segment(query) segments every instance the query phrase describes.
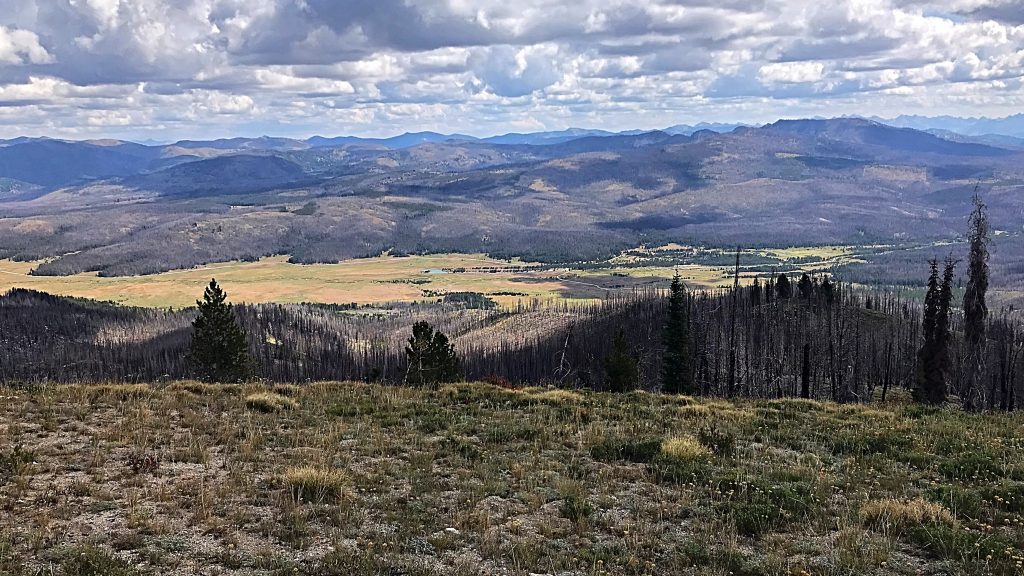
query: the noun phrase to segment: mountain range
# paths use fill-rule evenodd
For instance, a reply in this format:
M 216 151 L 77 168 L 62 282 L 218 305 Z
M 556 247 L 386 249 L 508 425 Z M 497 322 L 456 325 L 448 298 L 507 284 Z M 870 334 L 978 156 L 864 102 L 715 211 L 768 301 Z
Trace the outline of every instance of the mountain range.
M 748 245 L 934 243 L 960 236 L 974 188 L 983 190 L 1002 242 L 1019 242 L 1024 218 L 1024 151 L 1014 144 L 942 132 L 933 133 L 854 118 L 779 121 L 765 126 L 677 126 L 666 130 L 617 133 L 585 130 L 505 135 L 484 139 L 429 133 L 408 134 L 391 139 L 317 138 L 243 138 L 153 146 L 117 141 L 12 140 L 0 144 L 0 257 L 39 261 L 36 274 L 92 272 L 109 275 L 150 273 L 220 261 L 285 253 L 299 263 L 328 262 L 389 251 L 394 254 L 446 251 L 478 252 L 556 262 L 598 259 L 642 243 L 691 242 L 719 245 Z M 1011 245 L 1002 256 L 1024 253 Z
M 168 144 L 141 144 L 120 140 L 90 140 L 74 141 L 57 139 L 22 137 L 0 141 L 0 177 L 25 190 L 36 186 L 48 189 L 92 180 L 155 172 L 177 164 L 216 156 L 244 154 L 279 153 L 325 149 L 399 150 L 427 144 L 450 142 L 533 146 L 557 144 L 585 138 L 639 135 L 649 132 L 637 130 L 617 133 L 608 131 L 572 128 L 560 131 L 525 133 L 511 133 L 485 138 L 478 138 L 461 134 L 442 134 L 434 132 L 407 133 L 388 138 L 367 138 L 351 136 L 326 137 L 314 136 L 303 140 L 279 137 L 229 138 L 204 141 L 184 140 Z M 741 125 L 729 124 L 699 124 L 695 126 L 677 125 L 658 132 L 675 135 L 689 135 L 700 130 L 726 132 Z

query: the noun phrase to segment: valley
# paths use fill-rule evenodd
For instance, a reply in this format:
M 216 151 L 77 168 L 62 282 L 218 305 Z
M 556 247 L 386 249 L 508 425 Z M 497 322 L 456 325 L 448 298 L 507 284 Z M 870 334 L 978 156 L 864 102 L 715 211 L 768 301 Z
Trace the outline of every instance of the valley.
M 612 294 L 641 290 L 664 289 L 676 269 L 692 288 L 717 288 L 732 284 L 735 255 L 726 250 L 669 245 L 658 248 L 634 248 L 606 261 L 565 265 L 553 265 L 516 259 L 500 260 L 481 254 L 445 254 L 414 256 L 387 256 L 353 259 L 335 264 L 294 264 L 285 256 L 266 257 L 256 262 L 222 262 L 192 269 L 174 270 L 150 275 L 107 277 L 85 272 L 68 276 L 43 276 L 30 274 L 41 262 L 0 261 L 0 293 L 17 287 L 58 295 L 92 299 L 133 306 L 182 308 L 192 306 L 211 276 L 228 288 L 234 301 L 248 303 L 302 303 L 374 305 L 434 301 L 448 294 L 470 292 L 484 295 L 507 310 L 536 301 L 543 303 L 562 301 L 598 301 Z M 746 285 L 755 275 L 767 276 L 773 271 L 820 273 L 861 259 L 857 254 L 880 252 L 887 247 L 826 246 L 797 248 L 748 250 L 741 255 L 741 281 Z
M 1024 255 L 1021 224 L 1024 211 L 1024 151 L 960 141 L 858 119 L 781 121 L 761 127 L 741 127 L 728 132 L 606 134 L 524 142 L 466 140 L 454 137 L 375 143 L 330 140 L 299 144 L 271 139 L 243 139 L 218 143 L 212 158 L 197 142 L 173 147 L 173 165 L 140 163 L 139 158 L 160 158 L 171 149 L 123 143 L 98 147 L 87 142 L 19 141 L 0 146 L 0 162 L 16 163 L 25 182 L 19 192 L 0 195 L 0 257 L 34 263 L 34 275 L 64 276 L 95 272 L 103 276 L 134 276 L 287 254 L 289 261 L 302 264 L 332 263 L 381 255 L 478 254 L 565 267 L 609 260 L 636 246 L 684 245 L 722 247 L 929 245 L 960 240 L 973 189 L 983 188 L 1002 247 L 995 257 L 1014 271 L 1006 286 L 1017 282 Z M 914 277 L 894 279 L 922 281 L 922 268 Z
M 1024 0 L 840 0 L 836 2 L 663 0 L 0 0 L 0 425 L 0 576 L 1024 576 Z

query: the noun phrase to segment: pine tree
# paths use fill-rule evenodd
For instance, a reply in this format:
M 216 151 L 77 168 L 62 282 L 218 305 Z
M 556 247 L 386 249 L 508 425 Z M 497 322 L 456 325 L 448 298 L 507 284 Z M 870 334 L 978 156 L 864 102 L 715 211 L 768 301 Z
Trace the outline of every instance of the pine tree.
M 750 294 L 751 305 L 756 308 L 756 307 L 760 306 L 762 298 L 762 288 L 760 283 L 759 278 L 755 277 L 753 283 L 751 287 Z
M 245 335 L 239 326 L 231 304 L 226 302 L 227 295 L 220 287 L 214 278 L 205 290 L 203 300 L 197 300 L 199 315 L 193 323 L 193 333 L 191 345 L 190 358 L 196 376 L 202 380 L 216 382 L 243 382 L 251 376 L 251 364 Z
M 775 287 L 776 295 L 778 300 L 782 300 L 790 298 L 792 295 L 792 285 L 786 274 L 780 274 L 776 282 Z
M 937 259 L 929 260 L 930 272 L 923 316 L 923 343 L 918 353 L 918 368 L 914 396 L 919 401 L 936 405 L 944 402 L 947 394 L 947 378 L 950 362 L 950 324 L 953 282 L 956 262 L 952 257 L 948 257 L 945 262 L 944 270 L 940 282 Z
M 934 361 L 938 368 L 939 375 L 934 386 L 934 398 L 937 403 L 945 402 L 948 388 L 947 381 L 950 368 L 952 355 L 951 346 L 952 342 L 951 329 L 951 307 L 953 295 L 953 283 L 957 261 L 950 254 L 945 261 L 942 279 L 939 287 L 936 319 L 934 336 L 935 340 L 935 356 Z
M 936 344 L 935 340 L 939 293 L 939 281 L 938 262 L 935 258 L 928 260 L 930 270 L 922 317 L 922 344 L 917 355 L 917 371 L 915 381 L 914 395 L 915 399 L 921 402 L 934 403 L 935 364 L 934 360 Z
M 831 305 L 835 298 L 835 294 L 836 290 L 835 286 L 831 281 L 827 275 L 822 281 L 820 287 L 820 293 L 822 298 L 826 304 Z
M 624 331 L 619 330 L 614 338 L 611 352 L 605 359 L 605 368 L 606 388 L 613 392 L 625 392 L 636 389 L 639 377 L 638 363 L 631 350 L 625 336 Z
M 989 224 L 985 206 L 976 190 L 973 200 L 974 208 L 970 217 L 968 238 L 969 244 L 968 279 L 963 298 L 964 324 L 964 385 L 961 391 L 961 399 L 965 409 L 970 410 L 980 408 L 986 345 L 986 325 L 988 314 L 986 297 L 989 281 L 989 269 L 988 264 Z
M 808 300 L 812 297 L 814 285 L 810 276 L 805 271 L 801 277 L 797 284 L 797 287 L 801 298 Z
M 663 392 L 671 394 L 692 394 L 694 390 L 690 360 L 689 317 L 689 302 L 685 286 L 677 273 L 673 278 L 670 288 L 670 292 L 667 319 L 664 329 L 663 340 L 665 351 L 661 371 L 661 383 Z
M 408 362 L 405 379 L 405 383 L 414 386 L 434 386 L 438 384 L 457 381 L 461 377 L 458 358 L 453 346 L 445 334 L 435 330 L 426 320 L 414 323 L 412 335 L 408 341 L 406 352 Z

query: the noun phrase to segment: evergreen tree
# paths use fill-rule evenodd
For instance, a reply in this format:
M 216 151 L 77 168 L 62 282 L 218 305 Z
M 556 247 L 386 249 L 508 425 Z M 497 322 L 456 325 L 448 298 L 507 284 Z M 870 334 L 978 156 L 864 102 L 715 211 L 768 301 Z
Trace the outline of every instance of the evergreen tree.
M 947 390 L 947 377 L 950 371 L 952 355 L 951 347 L 952 343 L 951 326 L 951 307 L 953 296 L 953 283 L 957 261 L 950 254 L 945 261 L 943 274 L 939 289 L 935 326 L 936 356 L 935 360 L 941 372 L 941 379 L 936 388 L 936 394 L 941 397 L 941 401 L 945 401 Z
M 790 281 L 785 274 L 780 274 L 776 282 L 775 287 L 776 295 L 778 300 L 782 300 L 790 298 L 792 295 L 792 286 Z
M 440 383 L 455 382 L 461 377 L 458 358 L 453 346 L 445 335 L 439 331 L 435 331 L 427 321 L 419 321 L 414 324 L 412 335 L 408 341 L 406 352 L 408 362 L 405 379 L 406 384 L 417 386 L 434 386 Z
M 755 277 L 753 283 L 751 287 L 750 294 L 751 305 L 754 307 L 760 306 L 762 298 L 762 288 L 760 283 L 759 278 Z
M 835 298 L 836 289 L 834 284 L 831 281 L 827 275 L 822 281 L 820 287 L 820 293 L 822 298 L 826 304 L 831 305 Z
M 933 361 L 935 345 L 935 331 L 939 285 L 938 270 L 938 261 L 934 258 L 929 260 L 930 271 L 924 303 L 922 318 L 922 344 L 918 351 L 917 358 L 917 369 L 915 381 L 914 396 L 917 401 L 924 402 L 930 402 L 933 395 L 931 390 L 934 380 L 933 370 L 934 366 Z
M 963 298 L 964 324 L 964 385 L 961 391 L 961 399 L 965 409 L 971 410 L 980 408 L 986 344 L 986 325 L 988 314 L 986 295 L 989 282 L 988 252 L 989 236 L 989 226 L 986 207 L 976 191 L 973 200 L 974 208 L 970 217 L 968 238 L 969 244 L 968 279 Z
M 797 287 L 801 298 L 809 300 L 812 296 L 814 286 L 810 276 L 805 271 L 801 277 L 797 284 Z
M 664 328 L 663 341 L 665 351 L 661 371 L 661 383 L 663 392 L 671 394 L 692 394 L 694 390 L 690 360 L 689 317 L 689 302 L 685 286 L 676 272 L 671 284 L 667 320 Z
M 638 363 L 631 350 L 623 331 L 619 330 L 614 338 L 611 352 L 605 359 L 605 367 L 606 388 L 613 392 L 626 392 L 636 388 L 639 378 Z
M 216 382 L 241 382 L 251 377 L 251 364 L 245 335 L 239 326 L 231 304 L 226 302 L 227 295 L 220 287 L 214 278 L 206 288 L 202 300 L 197 300 L 199 315 L 193 323 L 193 334 L 191 344 L 190 357 L 195 375 L 202 380 Z
M 940 404 L 945 401 L 947 393 L 947 377 L 950 361 L 950 320 L 952 296 L 952 286 L 956 261 L 949 257 L 945 262 L 944 270 L 940 282 L 937 259 L 929 260 L 930 272 L 924 308 L 922 329 L 923 335 L 923 342 L 918 354 L 918 366 L 914 396 L 919 401 L 931 404 Z

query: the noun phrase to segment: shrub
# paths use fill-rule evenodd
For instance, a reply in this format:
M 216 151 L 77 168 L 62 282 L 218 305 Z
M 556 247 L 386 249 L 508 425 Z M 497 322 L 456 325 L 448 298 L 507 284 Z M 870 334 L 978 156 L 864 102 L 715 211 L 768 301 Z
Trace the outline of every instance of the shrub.
M 797 517 L 807 515 L 813 508 L 813 492 L 811 483 L 802 481 L 771 483 L 760 479 L 747 482 L 735 478 L 722 480 L 718 485 L 718 491 L 731 494 L 732 499 L 719 505 L 719 512 L 731 518 L 735 524 L 738 532 L 744 535 L 753 536 L 778 529 Z
M 453 437 L 449 436 L 442 441 L 442 447 L 457 454 L 466 460 L 472 462 L 478 461 L 481 457 L 482 453 L 478 447 L 473 444 L 468 438 Z
M 692 436 L 681 436 L 668 439 L 661 443 L 657 457 L 651 463 L 652 470 L 659 481 L 679 484 L 697 481 L 705 477 L 708 473 L 710 460 L 712 455 L 711 451 Z
M 1003 469 L 992 455 L 982 452 L 973 452 L 960 455 L 942 462 L 939 466 L 939 473 L 951 479 L 957 479 L 996 478 L 1002 476 Z
M 982 498 L 978 491 L 953 485 L 941 485 L 928 490 L 927 495 L 928 499 L 945 507 L 958 516 L 975 519 L 981 515 L 983 505 Z
M 296 409 L 299 405 L 297 401 L 282 395 L 270 392 L 260 392 L 246 396 L 245 401 L 246 407 L 252 410 L 266 413 L 275 412 L 286 409 Z
M 127 461 L 128 465 L 136 475 L 143 474 L 153 474 L 160 466 L 160 460 L 159 455 L 151 452 L 141 451 L 136 451 L 128 455 Z
M 784 521 L 784 511 L 776 506 L 760 502 L 739 502 L 728 506 L 729 513 L 739 533 L 748 536 L 755 536 L 775 529 Z
M 831 446 L 833 453 L 837 455 L 856 455 L 861 456 L 874 454 L 891 455 L 898 455 L 913 449 L 913 440 L 904 433 L 893 429 L 884 429 L 873 431 L 853 428 L 848 430 L 831 431 L 825 441 Z
M 560 509 L 562 516 L 575 523 L 585 519 L 592 514 L 593 508 L 583 495 L 578 493 L 572 493 L 564 495 Z
M 312 466 L 291 467 L 284 473 L 284 481 L 296 500 L 304 500 L 314 502 L 333 502 L 338 500 L 343 494 L 344 489 L 348 482 L 348 478 L 344 472 L 334 469 Z
M 706 547 L 696 542 L 688 541 L 679 545 L 676 550 L 676 556 L 683 567 L 698 567 L 710 565 L 712 558 L 711 554 Z
M 722 457 L 732 457 L 735 453 L 735 448 L 736 440 L 735 436 L 731 431 L 721 429 L 713 425 L 710 425 L 700 429 L 697 437 L 701 444 L 708 447 L 715 455 Z
M 1020 513 L 1024 512 L 1024 483 L 1018 482 L 1004 481 L 1003 483 L 988 487 L 982 491 L 985 499 L 990 501 L 992 505 L 1001 510 L 1014 513 Z
M 969 564 L 983 562 L 987 564 L 986 574 L 1005 576 L 1016 575 L 1020 573 L 1011 555 L 1006 552 L 1019 549 L 1017 544 L 998 534 L 986 534 L 969 531 L 960 526 L 943 523 L 926 523 L 911 528 L 906 532 L 905 538 L 919 547 L 932 557 Z
M 661 452 L 662 440 L 657 438 L 637 440 L 627 440 L 616 438 L 606 439 L 591 448 L 591 454 L 594 459 L 601 461 L 625 461 L 639 463 L 650 463 Z
M 0 487 L 4 484 L 12 477 L 24 475 L 28 470 L 35 458 L 35 452 L 24 449 L 23 445 L 18 444 L 8 453 L 0 453 Z
M 133 568 L 128 564 L 102 549 L 94 546 L 84 546 L 70 549 L 62 556 L 61 565 L 65 576 L 139 576 L 140 572 Z

